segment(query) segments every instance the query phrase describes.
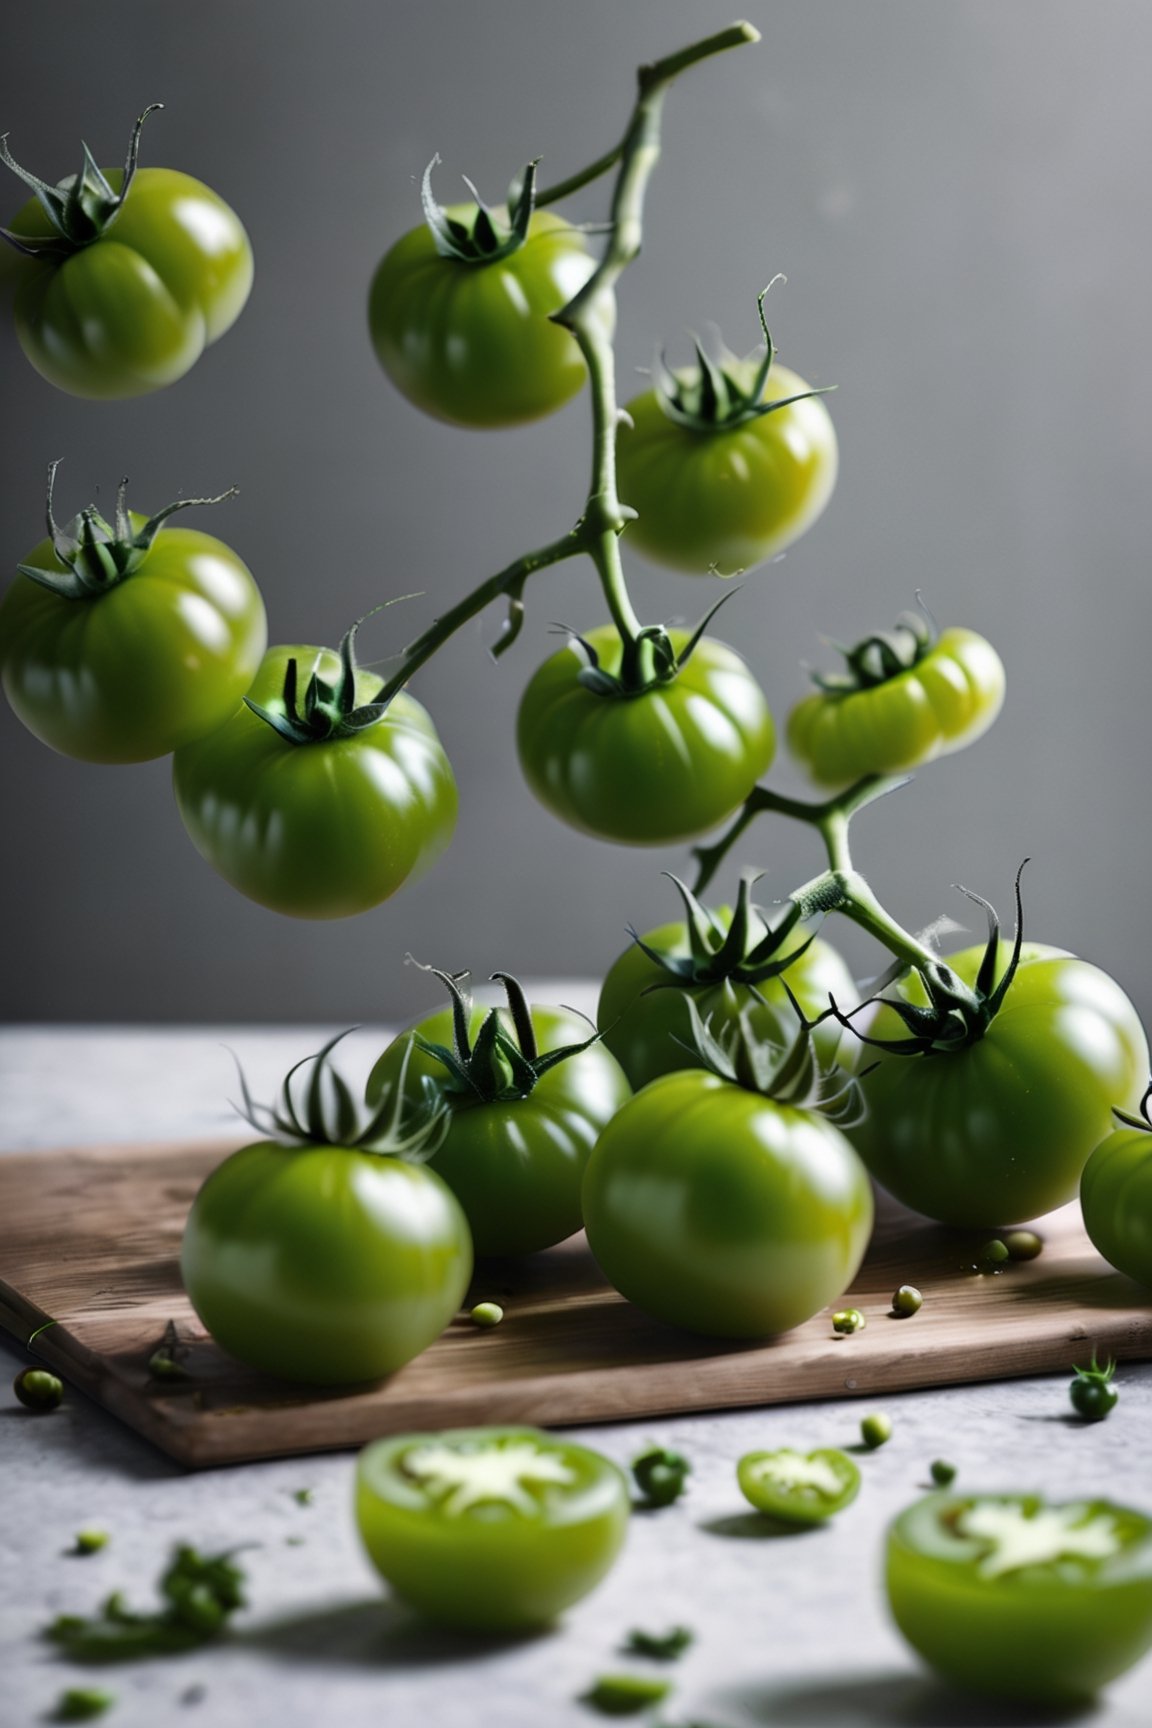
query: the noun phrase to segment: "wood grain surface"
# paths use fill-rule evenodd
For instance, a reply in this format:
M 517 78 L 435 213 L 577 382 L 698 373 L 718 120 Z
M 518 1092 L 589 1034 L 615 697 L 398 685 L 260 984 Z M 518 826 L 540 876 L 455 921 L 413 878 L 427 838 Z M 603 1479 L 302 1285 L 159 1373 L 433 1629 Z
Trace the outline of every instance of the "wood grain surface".
M 868 1257 L 845 1301 L 863 1309 L 868 1326 L 853 1337 L 837 1338 L 825 1313 L 786 1335 L 752 1346 L 707 1341 L 651 1320 L 607 1286 L 581 1237 L 519 1262 L 487 1262 L 479 1268 L 468 1302 L 495 1298 L 506 1308 L 504 1324 L 487 1332 L 460 1317 L 429 1350 L 385 1382 L 348 1390 L 316 1391 L 273 1380 L 228 1359 L 203 1332 L 182 1291 L 177 1254 L 185 1215 L 199 1183 L 235 1142 L 39 1151 L 0 1159 L 0 1323 L 24 1344 L 34 1336 L 33 1354 L 186 1466 L 205 1466 L 359 1445 L 380 1434 L 495 1421 L 561 1425 L 836 1397 L 1069 1369 L 1092 1356 L 1152 1357 L 1152 1305 L 1147 1292 L 1109 1268 L 1087 1241 L 1075 1204 L 1041 1221 L 1045 1253 L 993 1276 L 969 1270 L 989 1232 L 948 1232 L 885 1203 Z M 176 1328 L 186 1380 L 156 1380 L 147 1367 L 170 1322 Z M 890 1294 L 902 1281 L 918 1285 L 925 1298 L 920 1314 L 902 1321 L 889 1317 Z

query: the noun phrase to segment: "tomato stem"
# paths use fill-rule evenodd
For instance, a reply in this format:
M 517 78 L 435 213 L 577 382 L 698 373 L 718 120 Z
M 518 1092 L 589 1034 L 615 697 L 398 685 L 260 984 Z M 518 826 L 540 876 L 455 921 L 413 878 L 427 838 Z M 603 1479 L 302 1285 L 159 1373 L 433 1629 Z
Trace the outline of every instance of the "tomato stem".
M 721 51 L 759 41 L 759 33 L 742 21 L 637 71 L 638 95 L 623 141 L 588 167 L 536 197 L 537 206 L 548 205 L 620 165 L 611 208 L 606 249 L 595 271 L 574 298 L 552 318 L 571 332 L 581 350 L 589 373 L 593 427 L 592 480 L 584 511 L 574 528 L 557 540 L 518 559 L 475 589 L 405 649 L 399 668 L 383 685 L 377 700 L 385 706 L 451 636 L 497 598 L 508 601 L 508 620 L 492 652 L 502 654 L 519 635 L 523 617 L 523 589 L 531 573 L 579 554 L 586 554 L 595 565 L 609 613 L 634 664 L 638 685 L 643 688 L 655 676 L 654 649 L 644 635 L 627 590 L 619 549 L 619 536 L 635 514 L 617 495 L 616 434 L 620 416 L 616 392 L 614 339 L 616 279 L 640 251 L 645 191 L 660 152 L 660 121 L 664 96 L 677 74 Z
M 503 597 L 509 600 L 509 620 L 493 651 L 497 655 L 509 646 L 519 632 L 522 609 L 521 594 L 528 577 L 536 571 L 576 555 L 585 549 L 576 529 L 556 541 L 524 555 L 488 579 L 438 619 L 405 649 L 400 667 L 382 686 L 376 701 L 385 705 L 406 686 L 412 676 L 457 631 L 494 601 Z
M 762 786 L 755 786 L 725 833 L 710 847 L 695 848 L 698 870 L 693 893 L 701 895 L 734 845 L 758 814 L 771 811 L 814 827 L 824 840 L 828 861 L 827 870 L 790 893 L 787 899 L 797 906 L 802 920 L 836 911 L 869 932 L 903 964 L 928 971 L 947 985 L 948 991 L 976 1011 L 977 996 L 953 974 L 929 945 L 902 927 L 877 898 L 867 881 L 853 866 L 849 840 L 850 819 L 860 810 L 908 783 L 908 777 L 869 775 L 823 801 L 810 801 L 787 797 Z

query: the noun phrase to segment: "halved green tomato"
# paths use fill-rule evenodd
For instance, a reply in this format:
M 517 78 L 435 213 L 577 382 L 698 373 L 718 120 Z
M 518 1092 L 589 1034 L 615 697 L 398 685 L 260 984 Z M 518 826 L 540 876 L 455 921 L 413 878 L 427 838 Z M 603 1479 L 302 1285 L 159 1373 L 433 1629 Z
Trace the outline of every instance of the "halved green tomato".
M 755 1509 L 776 1519 L 793 1524 L 817 1524 L 841 1511 L 857 1497 L 861 1480 L 859 1468 L 844 1452 L 836 1449 L 820 1449 L 805 1453 L 789 1448 L 745 1454 L 737 1463 L 737 1479 L 743 1495 Z
M 917 1652 L 945 1677 L 967 1687 L 1008 1698 L 1065 1704 L 1085 1699 L 1133 1665 L 1152 1645 L 1152 1520 L 1144 1513 L 1100 1499 L 1051 1504 L 1033 1493 L 966 1497 L 943 1493 L 926 1496 L 897 1517 L 888 1533 L 886 1583 L 895 1623 Z
M 362 1452 L 357 1466 L 356 1517 L 369 1557 L 397 1594 L 434 1620 L 469 1630 L 511 1633 L 545 1625 L 590 1591 L 610 1569 L 623 1543 L 629 1512 L 627 1480 L 615 1464 L 589 1448 L 557 1439 L 539 1429 L 507 1427 L 403 1435 L 374 1442 Z

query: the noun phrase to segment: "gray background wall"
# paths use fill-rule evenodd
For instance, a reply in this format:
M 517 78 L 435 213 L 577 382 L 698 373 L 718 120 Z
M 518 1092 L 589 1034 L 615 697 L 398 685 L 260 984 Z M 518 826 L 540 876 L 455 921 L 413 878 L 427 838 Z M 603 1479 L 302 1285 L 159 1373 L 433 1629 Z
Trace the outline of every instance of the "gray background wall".
M 994 733 L 859 821 L 858 861 L 909 926 L 962 906 L 948 885 L 961 880 L 1010 909 L 1012 871 L 1027 852 L 1029 933 L 1082 952 L 1115 973 L 1148 1011 L 1148 664 L 1152 344 L 1148 344 L 1151 13 L 1138 1 L 750 0 L 764 43 L 692 73 L 668 101 L 665 155 L 651 192 L 646 250 L 622 286 L 619 355 L 623 385 L 663 339 L 716 320 L 737 349 L 755 341 L 754 293 L 777 270 L 789 276 L 771 306 L 782 357 L 815 382 L 835 382 L 843 477 L 825 519 L 779 564 L 751 578 L 722 621 L 754 663 L 782 718 L 824 633 L 846 640 L 890 622 L 920 586 L 938 616 L 992 636 L 1009 668 L 1010 699 Z M 447 601 L 574 519 L 588 470 L 586 408 L 580 401 L 543 426 L 486 437 L 445 428 L 411 411 L 377 371 L 365 333 L 364 294 L 378 256 L 418 216 L 417 177 L 434 150 L 495 198 L 529 155 L 554 179 L 599 153 L 622 129 L 636 64 L 731 20 L 729 0 L 488 0 L 159 5 L 153 0 L 7 0 L 0 115 L 17 157 L 51 179 L 75 169 L 81 136 L 104 162 L 120 161 L 132 118 L 148 100 L 168 104 L 146 133 L 143 158 L 200 176 L 239 210 L 255 243 L 258 283 L 240 323 L 174 388 L 123 405 L 77 402 L 40 381 L 0 322 L 0 557 L 11 567 L 39 537 L 44 465 L 62 455 L 60 506 L 70 513 L 129 473 L 138 507 L 239 482 L 242 497 L 201 520 L 245 556 L 266 594 L 274 640 L 331 640 L 379 599 L 420 588 L 426 597 L 370 629 L 376 652 L 392 651 Z M 426 881 L 363 918 L 333 925 L 284 921 L 236 896 L 192 852 L 170 798 L 167 764 L 104 770 L 56 758 L 1 712 L 3 1013 L 16 1019 L 354 1019 L 404 1015 L 429 997 L 401 960 L 407 950 L 445 966 L 554 975 L 602 970 L 622 945 L 625 927 L 672 915 L 661 868 L 686 869 L 686 851 L 625 851 L 573 835 L 535 805 L 521 784 L 511 743 L 516 702 L 556 617 L 585 626 L 602 616 L 592 576 L 573 563 L 534 579 L 522 644 L 497 666 L 484 653 L 499 620 L 463 633 L 418 680 L 458 771 L 463 803 L 455 845 Z M 821 863 L 810 834 L 762 819 L 736 861 L 768 868 L 767 894 L 780 895 Z M 647 616 L 696 616 L 713 590 L 633 563 L 636 594 Z M 849 931 L 843 944 L 859 970 L 875 966 L 876 953 Z M 572 201 L 578 219 L 604 212 L 602 186 Z M 773 783 L 800 787 L 786 762 Z

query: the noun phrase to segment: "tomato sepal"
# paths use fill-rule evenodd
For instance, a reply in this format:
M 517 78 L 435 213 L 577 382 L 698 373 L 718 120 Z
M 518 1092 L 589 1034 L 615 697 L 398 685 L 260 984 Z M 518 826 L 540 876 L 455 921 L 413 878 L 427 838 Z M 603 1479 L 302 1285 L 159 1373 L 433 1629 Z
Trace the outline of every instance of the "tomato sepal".
M 540 1052 L 529 1006 L 520 982 L 509 973 L 493 972 L 490 980 L 503 984 L 514 1035 L 505 1030 L 499 1009 L 493 1008 L 485 1015 L 475 1036 L 469 1031 L 473 1010 L 468 971 L 453 974 L 409 960 L 437 977 L 449 991 L 453 1026 L 452 1048 L 413 1032 L 411 1044 L 445 1068 L 448 1077 L 438 1090 L 444 1098 L 484 1104 L 513 1102 L 528 1098 L 544 1074 L 601 1042 L 602 1034 L 596 1029 L 583 1041 L 565 1044 L 546 1052 Z
M 97 164 L 86 143 L 82 144 L 83 161 L 80 173 L 52 186 L 22 167 L 11 155 L 6 136 L 0 137 L 0 160 L 31 189 L 53 232 L 43 236 L 22 234 L 0 226 L 0 235 L 25 256 L 41 260 L 62 261 L 101 237 L 115 221 L 125 203 L 137 170 L 141 130 L 151 114 L 163 108 L 163 103 L 152 103 L 137 117 L 130 139 L 120 188 L 114 188 Z
M 189 507 L 214 505 L 239 495 L 235 485 L 215 497 L 179 498 L 147 519 L 129 513 L 126 503 L 127 479 L 122 480 L 117 491 L 114 526 L 107 521 L 93 503 L 62 527 L 56 522 L 53 509 L 55 477 L 61 461 L 57 458 L 48 468 L 46 515 L 49 540 L 63 571 L 54 571 L 32 563 L 17 564 L 17 571 L 65 599 L 86 600 L 98 597 L 140 568 L 165 522 L 176 512 Z
M 484 203 L 474 184 L 465 175 L 464 180 L 474 200 L 475 214 L 470 222 L 465 220 L 440 204 L 432 192 L 431 179 L 433 170 L 442 163 L 437 152 L 425 169 L 421 184 L 421 197 L 427 226 L 440 256 L 466 264 L 485 265 L 510 256 L 525 243 L 535 206 L 537 160 L 530 161 L 510 185 L 506 207 L 508 220 L 503 221 Z
M 678 372 L 669 367 L 662 350 L 653 369 L 656 400 L 668 420 L 693 432 L 710 433 L 735 428 L 803 401 L 832 392 L 837 386 L 804 389 L 772 400 L 763 399 L 777 352 L 765 318 L 764 301 L 773 284 L 785 279 L 777 275 L 757 297 L 757 308 L 764 339 L 763 352 L 740 359 L 722 344 L 718 359 L 712 359 L 695 338 L 696 371 Z

